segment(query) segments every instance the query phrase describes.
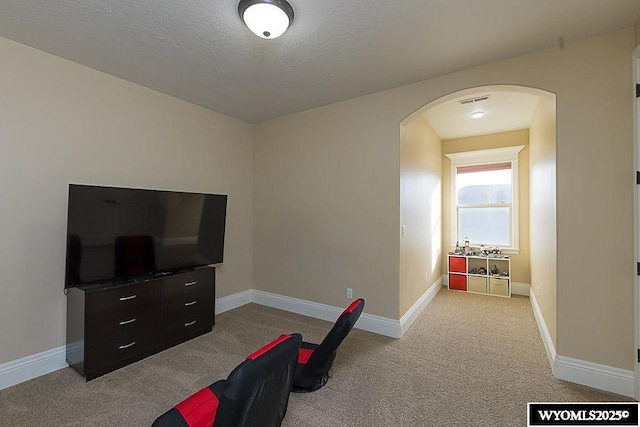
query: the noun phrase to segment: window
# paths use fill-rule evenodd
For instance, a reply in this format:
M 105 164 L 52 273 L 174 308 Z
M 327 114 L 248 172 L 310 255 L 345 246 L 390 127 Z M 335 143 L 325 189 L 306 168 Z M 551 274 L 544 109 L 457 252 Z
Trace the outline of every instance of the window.
M 524 146 L 446 154 L 451 159 L 452 167 L 451 193 L 452 207 L 452 246 L 469 238 L 471 246 L 496 246 L 517 252 L 519 244 L 518 233 L 518 212 L 517 208 L 518 192 L 518 154 Z

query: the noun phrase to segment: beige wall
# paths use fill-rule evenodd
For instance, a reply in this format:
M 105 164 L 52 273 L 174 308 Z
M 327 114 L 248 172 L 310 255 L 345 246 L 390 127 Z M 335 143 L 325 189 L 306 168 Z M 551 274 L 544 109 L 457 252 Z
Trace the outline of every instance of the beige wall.
M 557 217 L 556 188 L 556 108 L 555 99 L 541 97 L 538 102 L 530 128 L 529 161 L 530 169 L 530 239 L 531 261 L 531 292 L 534 294 L 554 345 L 557 348 L 557 264 L 556 235 L 557 231 L 556 222 Z
M 344 287 L 353 287 L 356 294 L 367 297 L 367 312 L 399 320 L 399 202 L 400 198 L 399 123 L 434 100 L 457 91 L 486 85 L 509 84 L 542 89 L 557 94 L 557 312 L 557 351 L 561 355 L 626 369 L 633 369 L 633 279 L 629 267 L 632 263 L 632 163 L 632 105 L 629 90 L 631 71 L 630 55 L 635 45 L 633 27 L 605 35 L 493 63 L 264 122 L 254 127 L 254 284 L 256 288 L 339 306 L 346 304 Z M 597 268 L 592 268 L 595 248 L 598 256 Z
M 405 227 L 405 234 L 400 240 L 399 314 L 404 314 L 431 285 L 441 279 L 442 269 L 441 263 L 442 241 L 442 211 L 441 207 L 442 193 L 441 177 L 442 173 L 442 142 L 425 119 L 420 115 L 402 128 L 400 147 L 400 224 Z
M 67 183 L 78 183 L 220 193 L 229 194 L 225 260 L 217 272 L 217 296 L 221 297 L 252 288 L 252 127 L 247 124 L 5 39 L 0 38 L 0 92 L 2 96 L 0 102 L 0 192 L 3 202 L 0 212 L 0 286 L 2 293 L 0 300 L 0 363 L 61 346 L 65 344 L 66 300 L 63 292 L 64 280 Z
M 572 58 L 587 53 L 591 41 L 590 64 L 573 61 L 567 63 L 563 71 L 565 76 L 580 76 L 581 83 L 589 82 L 592 87 L 582 93 L 581 99 L 567 105 L 567 98 L 574 99 L 568 94 L 576 87 L 567 81 L 567 86 L 553 91 L 557 96 L 557 311 L 557 351 L 560 355 L 577 358 L 631 370 L 635 367 L 633 341 L 633 251 L 633 220 L 632 193 L 634 186 L 632 98 L 629 94 L 628 83 L 632 74 L 630 56 L 634 46 L 632 29 L 576 44 L 568 53 Z M 595 252 L 599 258 L 596 265 L 587 261 Z
M 525 145 L 525 147 L 518 155 L 518 164 L 519 244 L 520 250 L 518 254 L 511 255 L 511 273 L 513 282 L 530 284 L 529 219 L 529 129 L 447 140 L 443 141 L 443 154 Z M 444 246 L 443 253 L 443 274 L 447 272 L 447 253 L 455 247 L 455 242 L 451 245 L 452 218 L 451 203 L 451 160 L 444 155 L 442 160 L 443 180 L 443 242 Z
M 252 276 L 254 288 L 337 306 L 346 306 L 345 287 L 367 299 L 367 313 L 400 319 L 400 151 L 399 124 L 434 100 L 464 89 L 497 84 L 523 85 L 549 91 L 557 95 L 557 235 L 557 350 L 560 355 L 626 369 L 634 368 L 633 325 L 632 226 L 632 101 L 629 95 L 630 55 L 636 43 L 633 28 L 474 68 L 264 122 L 254 127 L 252 152 L 252 126 L 0 38 L 3 65 L 0 69 L 0 130 L 3 209 L 0 213 L 2 228 L 0 278 L 3 294 L 0 304 L 1 363 L 64 344 L 65 308 L 63 281 L 66 185 L 72 182 L 229 193 L 227 248 L 224 266 L 218 270 L 218 297 L 251 288 Z
M 390 126 L 387 106 L 376 103 L 361 109 L 362 98 L 256 124 L 254 131 L 254 288 L 340 307 L 348 305 L 345 288 L 353 288 L 354 297 L 365 297 L 367 313 L 399 319 L 398 279 L 399 275 L 399 119 Z
M 638 46 L 640 45 L 640 21 L 639 21 L 635 24 L 634 29 L 635 41 L 635 45 Z

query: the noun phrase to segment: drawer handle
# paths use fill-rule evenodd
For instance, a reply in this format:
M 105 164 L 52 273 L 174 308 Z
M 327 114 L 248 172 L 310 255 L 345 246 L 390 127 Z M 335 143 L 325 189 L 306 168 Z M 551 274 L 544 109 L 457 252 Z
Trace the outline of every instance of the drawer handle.
M 120 326 L 125 325 L 132 323 L 136 321 L 136 318 L 132 318 L 132 319 L 124 321 L 120 321 L 119 324 Z
M 137 343 L 135 342 L 135 341 L 128 344 L 119 346 L 119 348 L 120 350 L 128 348 L 133 346 Z
M 197 281 L 191 281 L 193 282 L 188 282 L 183 285 L 185 286 L 192 286 L 197 284 Z
M 120 297 L 119 300 L 121 301 L 125 301 L 133 299 L 137 297 L 137 295 L 133 294 L 135 295 L 132 295 L 124 297 Z
M 191 322 L 189 322 L 184 324 L 185 327 L 191 326 L 195 324 L 196 324 L 197 321 L 195 320 Z
M 193 301 L 184 303 L 185 306 L 191 306 L 197 303 L 197 300 L 195 300 Z

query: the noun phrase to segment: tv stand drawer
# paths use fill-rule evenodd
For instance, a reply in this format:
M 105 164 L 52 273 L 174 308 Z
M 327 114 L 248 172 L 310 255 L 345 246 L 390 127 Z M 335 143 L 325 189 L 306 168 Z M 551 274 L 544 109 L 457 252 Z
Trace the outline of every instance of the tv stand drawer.
M 103 342 L 98 345 L 87 345 L 86 367 L 88 372 L 92 372 L 110 365 L 116 365 L 120 362 L 142 353 L 148 352 L 160 345 L 160 335 L 157 326 L 149 330 L 144 330 L 130 336 L 124 336 L 116 338 Z
M 181 340 L 186 337 L 191 336 L 198 332 L 205 333 L 211 331 L 214 323 L 214 313 L 208 309 L 203 309 L 195 311 L 183 311 L 163 318 L 162 329 L 162 339 L 163 345 Z
M 212 278 L 214 273 L 213 269 L 203 269 L 176 275 L 166 278 L 163 284 L 163 293 L 162 291 L 163 303 L 171 302 L 174 298 L 179 297 L 213 294 L 214 290 Z
M 86 329 L 86 338 L 89 345 L 99 342 L 113 339 L 150 326 L 159 324 L 161 316 L 161 301 L 160 283 L 155 281 L 139 285 L 131 285 L 120 288 L 87 294 L 85 319 Z
M 86 312 L 87 320 L 100 319 L 100 321 L 107 321 L 119 319 L 121 317 L 126 317 L 141 310 L 151 307 L 157 307 L 159 312 L 159 303 L 161 296 L 160 281 L 154 281 L 138 284 L 133 284 L 97 291 L 86 293 Z

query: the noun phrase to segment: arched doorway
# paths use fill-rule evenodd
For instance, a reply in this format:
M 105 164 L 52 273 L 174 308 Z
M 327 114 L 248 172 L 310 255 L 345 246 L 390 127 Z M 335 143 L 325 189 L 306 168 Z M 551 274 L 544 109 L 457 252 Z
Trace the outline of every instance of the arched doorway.
M 400 290 L 401 312 L 410 301 L 415 301 L 427 294 L 431 299 L 440 287 L 446 284 L 447 254 L 455 245 L 452 229 L 455 222 L 451 185 L 449 161 L 445 153 L 479 150 L 514 145 L 525 145 L 519 157 L 520 168 L 518 200 L 520 208 L 517 215 L 519 240 L 517 250 L 512 251 L 513 293 L 530 296 L 531 302 L 552 368 L 556 353 L 556 286 L 557 282 L 556 229 L 556 101 L 554 93 L 530 87 L 507 85 L 491 85 L 460 90 L 429 102 L 401 121 L 400 174 L 400 226 L 403 231 L 400 246 Z M 478 110 L 487 114 L 476 122 L 469 115 Z M 414 231 L 405 235 L 404 230 Z

